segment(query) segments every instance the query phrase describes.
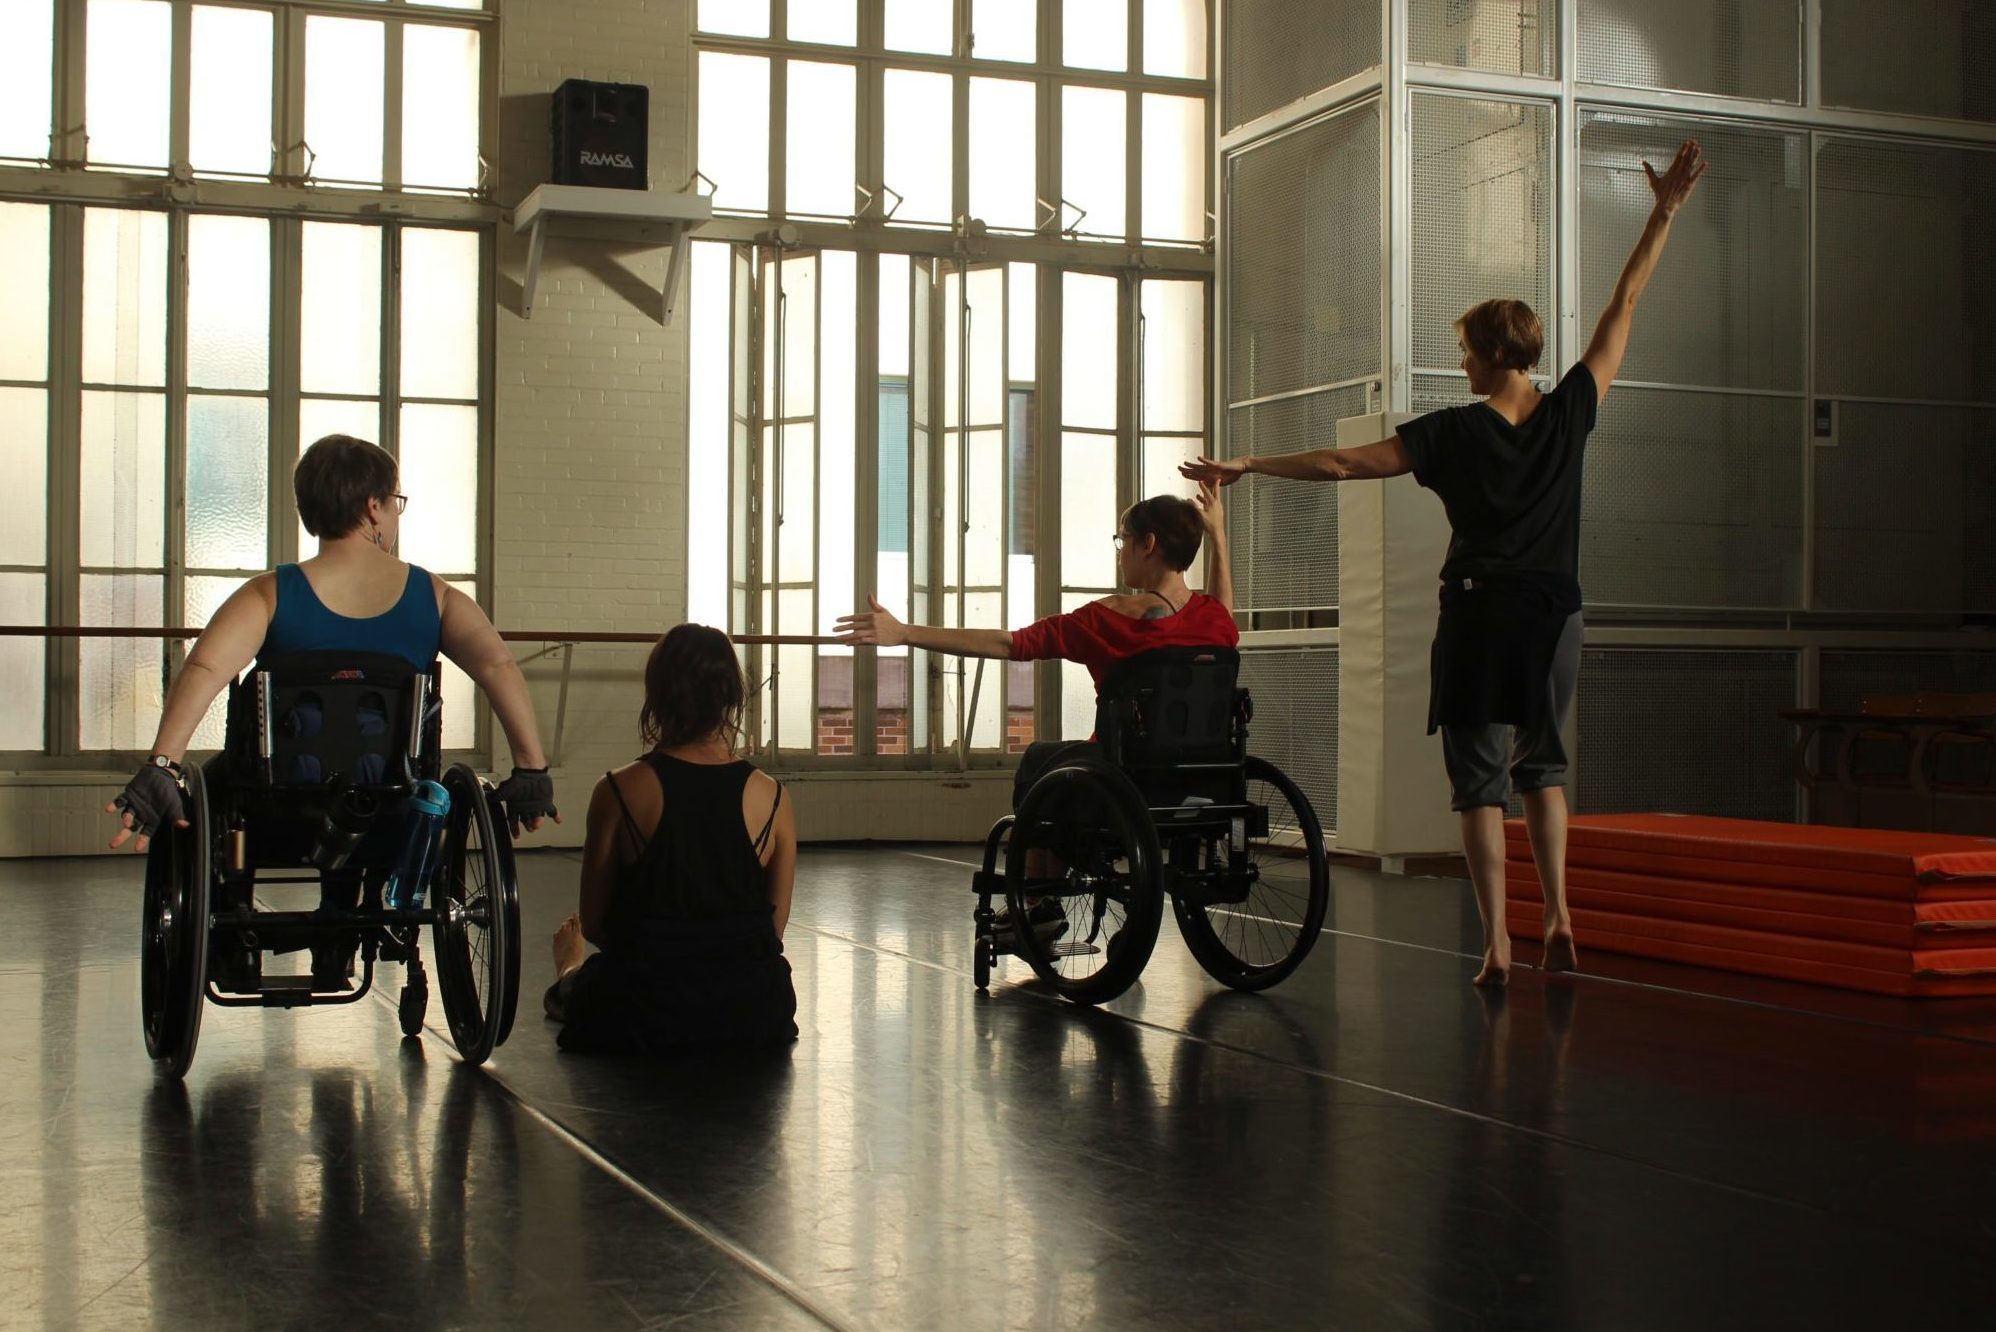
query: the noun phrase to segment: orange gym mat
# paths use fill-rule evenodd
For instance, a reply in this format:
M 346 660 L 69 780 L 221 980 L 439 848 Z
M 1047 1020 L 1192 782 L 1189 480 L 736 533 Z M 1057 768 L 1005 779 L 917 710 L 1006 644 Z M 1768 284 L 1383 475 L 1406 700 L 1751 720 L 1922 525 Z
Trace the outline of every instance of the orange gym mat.
M 1569 831 L 1568 896 L 1579 946 L 1898 996 L 1996 995 L 1996 840 L 1672 815 L 1575 816 Z M 1521 822 L 1507 824 L 1507 923 L 1513 934 L 1537 939 L 1542 933 L 1542 895 Z

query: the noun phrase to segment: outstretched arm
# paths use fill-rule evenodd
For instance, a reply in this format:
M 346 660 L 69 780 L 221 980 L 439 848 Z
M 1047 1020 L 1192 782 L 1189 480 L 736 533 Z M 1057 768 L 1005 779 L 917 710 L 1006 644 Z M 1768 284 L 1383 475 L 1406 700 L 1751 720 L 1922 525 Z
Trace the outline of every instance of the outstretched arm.
M 1199 493 L 1194 501 L 1200 510 L 1204 526 L 1204 590 L 1230 612 L 1234 607 L 1224 510 L 1219 484 L 1213 481 L 1201 482 Z
M 1012 640 L 1010 633 L 1002 630 L 951 628 L 904 624 L 873 597 L 868 596 L 869 610 L 841 617 L 835 623 L 835 633 L 844 644 L 892 647 L 905 645 L 946 654 L 1007 660 L 1011 658 Z
M 1225 460 L 1202 458 L 1180 465 L 1180 475 L 1203 484 L 1211 482 L 1224 487 L 1249 474 L 1308 481 L 1382 480 L 1408 473 L 1413 466 L 1402 440 L 1396 434 L 1375 443 L 1353 448 L 1328 447 L 1296 453 L 1266 457 L 1254 456 Z
M 1677 210 L 1689 198 L 1708 166 L 1696 141 L 1685 140 L 1667 171 L 1660 177 L 1647 161 L 1642 164 L 1655 198 L 1655 205 L 1641 236 L 1624 267 L 1608 306 L 1601 316 L 1583 359 L 1597 385 L 1597 400 L 1604 399 L 1625 357 L 1635 308 L 1657 266 Z

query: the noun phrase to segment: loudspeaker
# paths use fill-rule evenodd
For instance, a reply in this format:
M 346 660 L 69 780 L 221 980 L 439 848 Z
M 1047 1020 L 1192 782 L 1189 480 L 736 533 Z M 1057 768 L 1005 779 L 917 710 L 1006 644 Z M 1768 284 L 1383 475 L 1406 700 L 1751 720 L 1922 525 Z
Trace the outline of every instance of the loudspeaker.
M 648 87 L 572 79 L 564 81 L 554 92 L 551 107 L 552 183 L 643 190 L 648 189 Z

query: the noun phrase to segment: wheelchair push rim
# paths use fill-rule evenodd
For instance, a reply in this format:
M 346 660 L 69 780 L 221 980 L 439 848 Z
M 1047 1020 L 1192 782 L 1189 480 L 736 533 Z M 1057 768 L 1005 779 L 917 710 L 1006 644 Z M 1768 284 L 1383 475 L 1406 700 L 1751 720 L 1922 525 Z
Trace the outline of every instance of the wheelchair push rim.
M 1140 794 L 1125 774 L 1098 760 L 1085 760 L 1057 767 L 1036 781 L 1023 800 L 1006 849 L 1006 894 L 1012 920 L 1027 921 L 1034 901 L 1058 903 L 1060 927 L 1018 929 L 1016 949 L 1045 984 L 1070 1001 L 1094 1005 L 1118 997 L 1140 976 L 1154 948 L 1161 922 L 1163 897 L 1157 837 Z M 1048 851 L 1062 863 L 1058 875 L 1042 880 L 1027 879 L 1027 857 L 1030 850 Z M 1076 802 L 1095 806 L 1100 818 L 1076 819 Z
M 1260 991 L 1292 975 L 1318 940 L 1327 910 L 1330 879 L 1328 857 L 1316 813 L 1301 789 L 1283 772 L 1263 760 L 1249 756 L 1245 768 L 1247 802 L 1268 809 L 1268 832 L 1247 837 L 1243 865 L 1249 877 L 1242 901 L 1202 904 L 1174 896 L 1173 910 L 1189 950 L 1211 976 L 1234 989 Z M 1225 846 L 1213 848 L 1224 856 Z
M 204 1002 L 208 952 L 212 851 L 208 802 L 200 768 L 189 763 L 183 772 L 188 828 L 162 827 L 153 836 L 148 850 L 141 932 L 141 1019 L 146 1048 L 160 1076 L 177 1080 L 186 1074 L 196 1051 Z
M 444 1009 L 454 1043 L 466 1063 L 481 1064 L 507 1035 L 518 974 L 518 902 L 511 855 L 501 853 L 504 834 L 495 823 L 486 789 L 470 769 L 459 763 L 447 771 L 442 779 L 451 801 L 442 850 L 431 894 L 439 915 L 433 927 L 433 943 Z

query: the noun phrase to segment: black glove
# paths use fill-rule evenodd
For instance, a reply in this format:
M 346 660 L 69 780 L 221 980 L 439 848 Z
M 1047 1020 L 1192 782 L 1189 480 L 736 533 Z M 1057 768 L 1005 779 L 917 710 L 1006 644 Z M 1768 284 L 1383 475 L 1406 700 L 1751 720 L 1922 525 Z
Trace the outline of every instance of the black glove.
M 112 803 L 115 808 L 129 816 L 132 831 L 141 837 L 151 837 L 165 828 L 185 820 L 186 814 L 184 793 L 175 775 L 167 769 L 149 764 L 140 768 Z
M 495 794 L 502 803 L 513 835 L 518 837 L 524 825 L 530 826 L 543 819 L 558 819 L 554 798 L 554 789 L 548 768 L 529 769 L 516 766 L 509 777 L 497 787 Z

